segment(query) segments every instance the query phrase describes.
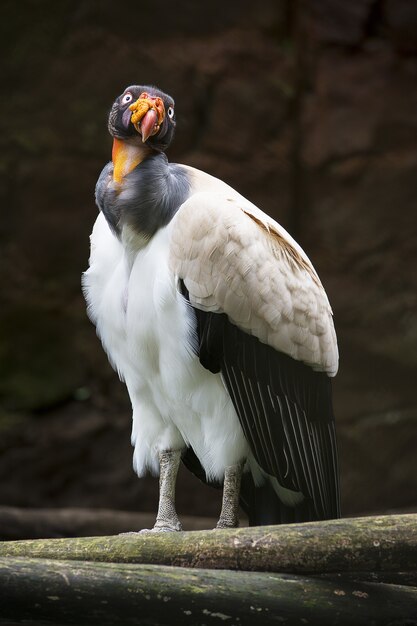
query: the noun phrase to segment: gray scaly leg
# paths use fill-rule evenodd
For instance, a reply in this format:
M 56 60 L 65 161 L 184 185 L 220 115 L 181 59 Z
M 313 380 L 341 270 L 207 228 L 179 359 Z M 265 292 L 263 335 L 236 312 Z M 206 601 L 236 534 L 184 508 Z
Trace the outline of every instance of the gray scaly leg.
M 243 468 L 243 462 L 226 468 L 225 471 L 221 514 L 216 526 L 217 529 L 224 528 L 234 528 L 238 526 L 239 522 L 238 514 L 240 487 Z
M 160 470 L 159 489 L 159 506 L 155 525 L 151 530 L 145 529 L 140 532 L 160 532 L 181 531 L 182 527 L 177 515 L 175 507 L 175 489 L 178 470 L 181 457 L 181 451 L 164 451 L 159 453 Z

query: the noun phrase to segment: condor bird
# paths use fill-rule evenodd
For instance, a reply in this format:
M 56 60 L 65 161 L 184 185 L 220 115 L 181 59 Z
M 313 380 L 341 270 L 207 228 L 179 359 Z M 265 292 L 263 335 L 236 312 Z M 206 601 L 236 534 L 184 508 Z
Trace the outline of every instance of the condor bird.
M 239 501 L 248 514 L 250 525 L 326 519 L 339 516 L 338 464 L 330 378 L 337 373 L 338 352 L 330 305 L 322 285 L 306 253 L 280 225 L 225 183 L 192 167 L 169 163 L 164 153 L 172 139 L 176 123 L 173 99 L 153 86 L 128 86 L 113 104 L 107 126 L 114 139 L 112 161 L 105 166 L 96 185 L 96 200 L 100 211 L 91 236 L 90 265 L 82 280 L 89 313 L 111 362 L 127 386 L 133 409 L 132 443 L 134 447 L 134 469 L 140 477 L 148 471 L 160 475 L 160 498 L 154 532 L 182 530 L 175 508 L 175 484 L 180 460 L 203 481 L 223 486 L 223 501 L 217 528 L 237 526 Z

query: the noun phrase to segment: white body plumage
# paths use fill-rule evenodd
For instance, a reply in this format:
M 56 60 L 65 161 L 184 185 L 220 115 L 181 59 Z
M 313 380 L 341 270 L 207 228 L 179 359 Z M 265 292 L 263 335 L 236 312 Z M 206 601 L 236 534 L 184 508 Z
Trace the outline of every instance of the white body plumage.
M 250 451 L 229 395 L 219 374 L 212 374 L 201 365 L 192 345 L 196 338 L 194 313 L 177 288 L 178 276 L 183 279 L 193 305 L 204 310 L 224 311 L 237 326 L 289 355 L 331 375 L 336 374 L 338 357 L 331 312 L 326 295 L 306 255 L 285 230 L 223 182 L 192 168 L 187 168 L 191 182 L 190 196 L 169 224 L 161 229 L 148 241 L 134 235 L 125 228 L 120 241 L 111 231 L 103 215 L 99 215 L 91 236 L 90 267 L 84 275 L 83 284 L 91 318 L 112 363 L 126 383 L 133 407 L 132 442 L 134 446 L 134 467 L 139 476 L 148 470 L 158 473 L 158 451 L 192 446 L 209 479 L 223 479 L 225 467 L 246 459 L 257 484 L 261 479 L 261 472 Z M 281 499 L 291 501 L 290 492 L 275 485 Z
M 191 308 L 177 290 L 175 277 L 169 267 L 169 243 L 172 224 L 160 230 L 148 244 L 134 251 L 117 240 L 109 228 L 104 217 L 101 213 L 95 224 L 91 238 L 90 267 L 84 275 L 83 284 L 89 307 L 89 314 L 112 364 L 126 384 L 131 400 L 133 412 L 132 443 L 134 447 L 134 469 L 140 477 L 148 470 L 156 474 L 159 470 L 158 452 L 167 449 L 182 449 L 188 445 L 192 446 L 209 478 L 221 480 L 226 466 L 236 463 L 249 456 L 249 449 L 232 403 L 219 374 L 212 374 L 201 365 L 193 347 L 195 339 L 195 321 Z

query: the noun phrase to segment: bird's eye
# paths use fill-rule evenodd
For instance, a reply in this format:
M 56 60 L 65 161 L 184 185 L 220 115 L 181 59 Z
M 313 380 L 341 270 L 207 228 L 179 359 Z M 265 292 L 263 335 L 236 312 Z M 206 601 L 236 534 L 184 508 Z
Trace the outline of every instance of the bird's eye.
M 130 103 L 133 99 L 132 93 L 128 92 L 123 96 L 122 100 L 122 104 L 126 104 Z
M 173 107 L 169 107 L 167 111 L 168 116 L 171 120 L 174 116 L 174 109 Z

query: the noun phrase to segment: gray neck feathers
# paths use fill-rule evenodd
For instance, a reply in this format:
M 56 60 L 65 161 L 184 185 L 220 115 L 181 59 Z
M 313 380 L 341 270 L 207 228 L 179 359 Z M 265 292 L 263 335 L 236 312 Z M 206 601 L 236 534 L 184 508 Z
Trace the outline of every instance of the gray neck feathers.
M 145 237 L 152 237 L 158 229 L 168 224 L 180 206 L 188 198 L 190 186 L 186 170 L 179 165 L 168 163 L 166 156 L 160 153 L 149 156 L 143 161 L 130 173 L 124 179 L 123 188 L 118 197 L 120 226 L 127 224 L 139 234 Z

